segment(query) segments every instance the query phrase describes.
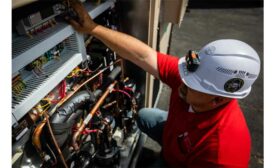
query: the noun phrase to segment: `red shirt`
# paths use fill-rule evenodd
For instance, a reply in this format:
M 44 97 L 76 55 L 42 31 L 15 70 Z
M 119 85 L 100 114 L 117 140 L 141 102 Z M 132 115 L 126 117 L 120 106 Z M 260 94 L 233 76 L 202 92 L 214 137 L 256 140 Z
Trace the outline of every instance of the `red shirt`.
M 158 68 L 160 77 L 162 81 L 171 87 L 172 91 L 170 100 L 170 104 L 168 118 L 166 122 L 163 134 L 163 155 L 169 166 L 175 167 L 210 168 L 220 167 L 225 168 L 239 168 L 248 167 L 250 156 L 250 152 L 251 140 L 249 131 L 245 119 L 236 99 L 234 99 L 227 104 L 214 110 L 200 113 L 194 113 L 188 112 L 189 105 L 184 100 L 179 97 L 178 88 L 182 82 L 178 70 L 178 59 L 179 58 L 158 53 Z

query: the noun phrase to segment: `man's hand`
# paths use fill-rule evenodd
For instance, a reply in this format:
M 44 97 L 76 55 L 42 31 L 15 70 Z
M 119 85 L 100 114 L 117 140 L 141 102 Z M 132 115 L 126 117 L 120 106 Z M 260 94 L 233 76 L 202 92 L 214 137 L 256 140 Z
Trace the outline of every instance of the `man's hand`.
M 74 28 L 76 31 L 87 34 L 92 34 L 92 31 L 97 25 L 92 19 L 89 15 L 85 8 L 84 7 L 82 3 L 76 0 L 70 0 L 70 3 L 73 9 L 76 13 L 77 14 L 79 19 L 77 20 L 72 19 L 72 18 L 67 17 L 64 19 L 67 19 Z

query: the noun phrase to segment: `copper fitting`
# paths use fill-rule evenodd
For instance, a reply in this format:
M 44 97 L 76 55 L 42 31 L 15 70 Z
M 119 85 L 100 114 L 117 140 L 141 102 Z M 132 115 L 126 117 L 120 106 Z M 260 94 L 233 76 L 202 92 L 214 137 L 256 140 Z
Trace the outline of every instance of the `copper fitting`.
M 117 103 L 116 99 L 115 101 L 113 101 L 107 104 L 102 107 L 103 108 L 105 109 L 110 107 Z
M 74 149 L 74 150 L 78 151 L 79 149 L 79 147 L 77 143 L 77 140 L 81 133 L 84 129 L 86 126 L 90 121 L 96 112 L 103 103 L 106 98 L 112 91 L 117 82 L 118 81 L 114 81 L 113 83 L 109 85 L 109 86 L 97 102 L 96 104 L 90 112 L 86 117 L 84 120 L 83 124 L 82 122 L 81 128 L 80 126 L 77 131 L 74 133 L 72 141 L 72 145 Z
M 36 127 L 32 136 L 32 143 L 41 156 L 42 156 L 42 152 L 43 154 L 40 138 L 41 134 L 45 125 L 47 121 L 45 117 L 42 122 Z
M 44 115 L 46 119 L 46 121 L 50 134 L 55 147 L 58 153 L 64 167 L 67 168 L 68 168 L 66 161 L 59 146 L 52 130 L 52 128 L 50 124 L 50 122 L 48 118 L 48 116 L 45 112 Z
M 84 129 L 85 128 L 85 124 L 83 122 L 82 124 L 78 129 L 73 135 L 72 141 L 72 145 L 74 149 L 74 150 L 78 151 L 79 149 L 79 145 L 77 144 L 77 140 L 81 133 Z

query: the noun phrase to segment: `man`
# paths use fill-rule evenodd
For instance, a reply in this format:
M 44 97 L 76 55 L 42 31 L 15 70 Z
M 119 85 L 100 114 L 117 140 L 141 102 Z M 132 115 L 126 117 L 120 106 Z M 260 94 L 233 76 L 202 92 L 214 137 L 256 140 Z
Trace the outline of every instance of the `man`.
M 162 145 L 163 156 L 168 166 L 175 167 L 205 167 L 209 168 L 220 167 L 248 167 L 250 152 L 251 141 L 249 132 L 244 117 L 236 99 L 246 97 L 249 93 L 252 85 L 258 76 L 260 69 L 260 60 L 255 50 L 243 42 L 236 40 L 219 40 L 209 43 L 198 52 L 190 51 L 186 56 L 179 59 L 174 57 L 159 53 L 137 39 L 128 35 L 115 31 L 109 29 L 95 23 L 90 17 L 81 4 L 77 3 L 72 5 L 79 16 L 79 20 L 69 20 L 71 24 L 77 31 L 92 35 L 100 40 L 122 57 L 134 63 L 161 80 L 172 88 L 169 111 L 168 113 L 158 109 L 145 109 L 140 110 L 138 124 L 140 129 Z

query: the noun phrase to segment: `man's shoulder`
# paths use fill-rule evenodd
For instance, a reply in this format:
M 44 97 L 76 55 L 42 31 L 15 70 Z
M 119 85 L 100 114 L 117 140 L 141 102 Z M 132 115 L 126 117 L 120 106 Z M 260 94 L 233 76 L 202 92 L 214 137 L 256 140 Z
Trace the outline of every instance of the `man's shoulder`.
M 158 62 L 158 68 L 160 79 L 170 87 L 173 88 L 177 87 L 181 82 L 181 79 L 179 73 L 178 66 L 178 62 L 179 58 L 175 56 L 160 53 L 157 54 L 158 59 L 157 64 Z
M 239 104 L 237 99 L 233 99 L 221 110 L 224 110 L 224 118 L 235 118 L 244 119 L 244 116 L 241 108 Z

